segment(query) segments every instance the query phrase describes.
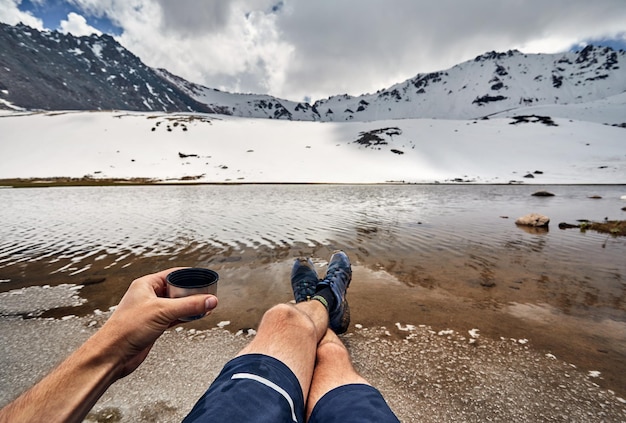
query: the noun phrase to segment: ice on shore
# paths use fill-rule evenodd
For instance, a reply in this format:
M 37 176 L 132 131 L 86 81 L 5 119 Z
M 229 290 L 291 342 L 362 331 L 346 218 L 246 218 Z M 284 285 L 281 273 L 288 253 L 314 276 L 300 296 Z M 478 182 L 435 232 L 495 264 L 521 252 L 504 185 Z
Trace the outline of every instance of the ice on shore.
M 78 295 L 83 286 L 71 284 L 62 284 L 57 286 L 32 286 L 24 288 L 11 290 L 7 292 L 0 293 L 0 316 L 13 316 L 36 317 L 41 315 L 46 311 L 57 308 L 64 307 L 77 307 L 88 301 Z

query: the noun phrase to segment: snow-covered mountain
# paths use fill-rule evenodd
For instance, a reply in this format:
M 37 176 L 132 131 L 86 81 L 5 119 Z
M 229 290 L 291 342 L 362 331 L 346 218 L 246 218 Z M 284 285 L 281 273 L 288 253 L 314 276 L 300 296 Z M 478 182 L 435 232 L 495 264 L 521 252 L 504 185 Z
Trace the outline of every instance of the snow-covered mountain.
M 176 85 L 180 89 L 199 102 L 203 103 L 218 113 L 240 117 L 261 118 L 307 121 L 314 121 L 321 120 L 319 115 L 311 105 L 305 102 L 297 102 L 276 98 L 270 95 L 229 93 L 190 82 L 171 73 L 164 69 L 158 69 L 157 72 L 165 79 Z
M 115 109 L 151 111 L 195 111 L 212 112 L 209 108 L 191 98 L 175 86 L 157 75 L 153 69 L 147 66 L 108 35 L 83 37 L 76 37 L 56 32 L 42 32 L 24 25 L 12 26 L 0 23 L 0 108 L 17 109 L 72 110 L 92 110 Z
M 589 46 L 577 53 L 547 54 L 524 54 L 518 51 L 510 51 L 506 53 L 488 53 L 444 71 L 427 74 L 422 74 L 377 93 L 358 97 L 337 96 L 315 103 L 314 108 L 323 120 L 374 120 L 396 118 L 441 118 L 466 119 L 480 117 L 515 108 L 540 105 L 582 103 L 598 100 L 626 92 L 626 52 Z
M 513 110 L 539 106 L 583 104 L 606 99 L 626 92 L 626 51 L 589 46 L 578 52 L 555 54 L 524 54 L 518 51 L 502 53 L 490 52 L 444 71 L 422 74 L 376 93 L 358 96 L 338 95 L 311 104 L 280 99 L 267 95 L 227 93 L 187 81 L 163 69 L 151 69 L 109 36 L 76 37 L 56 32 L 41 32 L 23 25 L 11 26 L 0 23 L 0 107 L 53 110 L 82 110 L 119 109 L 141 111 L 197 111 L 244 117 L 289 120 L 342 122 L 415 118 L 472 119 Z M 620 124 L 626 122 L 625 116 L 606 120 L 599 123 Z
M 518 51 L 503 53 L 490 52 L 445 71 L 418 75 L 413 78 L 376 93 L 358 96 L 340 95 L 317 101 L 312 105 L 283 100 L 261 95 L 232 94 L 190 83 L 161 70 L 160 74 L 197 100 L 224 113 L 242 117 L 261 117 L 281 119 L 329 121 L 370 121 L 413 118 L 470 119 L 487 116 L 505 111 L 535 106 L 577 104 L 601 100 L 626 92 L 626 52 L 604 47 L 589 46 L 578 52 L 555 54 L 524 54 Z M 608 120 L 602 123 L 618 124 L 626 121 L 626 115 L 616 121 Z

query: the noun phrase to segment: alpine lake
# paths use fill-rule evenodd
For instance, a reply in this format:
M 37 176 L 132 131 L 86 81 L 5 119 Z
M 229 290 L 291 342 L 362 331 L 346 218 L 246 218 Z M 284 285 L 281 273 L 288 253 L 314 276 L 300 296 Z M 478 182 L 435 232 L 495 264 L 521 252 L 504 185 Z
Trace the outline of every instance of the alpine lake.
M 353 324 L 387 327 L 393 336 L 396 324 L 430 325 L 437 330 L 479 331 L 485 337 L 527 339 L 531 347 L 555 355 L 583 369 L 602 371 L 602 384 L 626 395 L 626 260 L 626 237 L 589 230 L 558 228 L 559 222 L 626 220 L 625 185 L 346 185 L 232 185 L 163 185 L 60 187 L 17 189 L 0 189 L 0 293 L 35 286 L 70 284 L 82 285 L 77 294 L 88 300 L 80 306 L 52 308 L 40 316 L 59 318 L 68 315 L 84 315 L 116 305 L 132 280 L 147 273 L 180 266 L 208 267 L 219 272 L 219 308 L 209 317 L 185 325 L 195 328 L 209 328 L 228 320 L 227 330 L 255 329 L 264 311 L 274 304 L 292 299 L 289 277 L 294 257 L 312 257 L 322 277 L 329 255 L 338 248 L 347 252 L 355 269 L 348 294 Z M 536 212 L 550 217 L 550 227 L 540 230 L 516 226 L 516 218 Z M 543 189 L 555 194 L 552 198 L 531 195 Z

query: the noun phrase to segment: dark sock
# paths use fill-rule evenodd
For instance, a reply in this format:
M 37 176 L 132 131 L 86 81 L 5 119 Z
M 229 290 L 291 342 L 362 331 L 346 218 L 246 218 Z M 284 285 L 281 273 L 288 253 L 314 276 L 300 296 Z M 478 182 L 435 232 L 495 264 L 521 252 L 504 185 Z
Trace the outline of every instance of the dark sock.
M 328 286 L 322 288 L 313 295 L 312 299 L 320 301 L 329 311 L 334 310 L 336 304 L 336 300 L 334 295 L 331 290 Z

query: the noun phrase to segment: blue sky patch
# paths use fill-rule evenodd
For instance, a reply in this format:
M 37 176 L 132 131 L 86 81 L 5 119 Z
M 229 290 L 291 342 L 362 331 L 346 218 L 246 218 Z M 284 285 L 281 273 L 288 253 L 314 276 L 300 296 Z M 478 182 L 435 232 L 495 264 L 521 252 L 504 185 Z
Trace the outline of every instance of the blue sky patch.
M 72 12 L 76 13 L 84 17 L 88 24 L 104 33 L 112 35 L 119 35 L 123 32 L 122 29 L 116 26 L 106 17 L 97 17 L 89 15 L 69 2 L 62 0 L 49 0 L 39 1 L 23 0 L 19 6 L 19 9 L 25 12 L 29 12 L 34 16 L 41 19 L 45 28 L 52 30 L 56 30 L 60 28 L 60 22 L 67 19 L 68 14 Z
M 607 38 L 593 39 L 585 40 L 584 44 L 578 44 L 571 47 L 569 50 L 573 52 L 581 50 L 585 45 L 591 45 L 605 47 L 610 47 L 615 50 L 626 50 L 626 33 L 621 33 L 618 37 L 614 38 Z

